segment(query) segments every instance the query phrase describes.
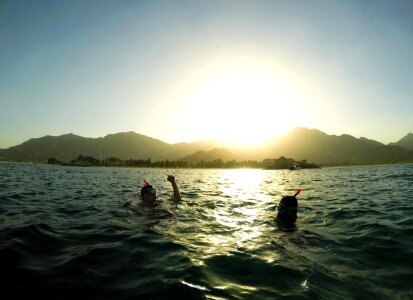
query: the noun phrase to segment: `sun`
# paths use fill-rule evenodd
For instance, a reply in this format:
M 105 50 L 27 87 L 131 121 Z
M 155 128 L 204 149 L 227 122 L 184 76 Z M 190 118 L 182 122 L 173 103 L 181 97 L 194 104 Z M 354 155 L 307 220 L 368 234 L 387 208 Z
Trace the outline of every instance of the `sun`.
M 199 137 L 195 139 L 212 138 L 239 145 L 252 145 L 263 142 L 278 135 L 285 133 L 297 124 L 297 118 L 300 112 L 294 90 L 285 82 L 269 71 L 250 68 L 232 68 L 211 74 L 196 85 L 185 106 L 185 119 L 189 120 L 189 125 L 193 135 Z

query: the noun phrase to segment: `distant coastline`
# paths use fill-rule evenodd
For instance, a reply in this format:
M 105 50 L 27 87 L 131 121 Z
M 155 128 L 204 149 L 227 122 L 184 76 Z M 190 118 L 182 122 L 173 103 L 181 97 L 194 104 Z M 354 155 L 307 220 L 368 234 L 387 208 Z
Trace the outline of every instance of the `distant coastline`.
M 48 159 L 47 164 L 54 165 L 70 166 L 89 167 L 133 167 L 156 168 L 217 168 L 221 169 L 244 168 L 248 168 L 272 170 L 281 170 L 288 169 L 292 170 L 294 165 L 294 169 L 309 169 L 320 168 L 318 165 L 309 163 L 305 160 L 297 161 L 289 158 L 281 157 L 277 159 L 266 159 L 260 162 L 251 160 L 247 161 L 237 161 L 233 160 L 224 162 L 222 159 L 218 159 L 211 161 L 202 161 L 194 163 L 185 161 L 176 161 L 164 160 L 152 162 L 150 159 L 144 160 L 136 160 L 132 159 L 128 160 L 123 160 L 113 157 L 103 160 L 99 160 L 90 156 L 79 155 L 77 158 L 69 162 L 61 161 L 53 157 Z
M 140 166 L 118 165 L 74 165 L 68 163 L 62 164 L 50 164 L 46 162 L 28 162 L 16 161 L 0 160 L 0 163 L 9 164 L 35 165 L 52 165 L 63 166 L 86 167 L 96 167 L 119 168 L 143 168 L 174 169 L 180 169 L 178 168 L 187 169 L 241 169 L 276 170 L 287 170 L 287 168 L 281 169 L 275 169 L 259 167 L 230 167 L 226 168 L 210 167 L 196 167 L 191 166 L 183 167 L 161 166 Z M 364 167 L 396 166 L 399 165 L 401 166 L 406 165 L 413 165 L 413 162 L 407 162 L 405 163 L 394 163 L 372 164 L 340 164 L 332 165 L 334 164 L 324 165 L 319 165 L 317 169 L 339 168 Z M 301 169 L 306 169 L 305 167 Z

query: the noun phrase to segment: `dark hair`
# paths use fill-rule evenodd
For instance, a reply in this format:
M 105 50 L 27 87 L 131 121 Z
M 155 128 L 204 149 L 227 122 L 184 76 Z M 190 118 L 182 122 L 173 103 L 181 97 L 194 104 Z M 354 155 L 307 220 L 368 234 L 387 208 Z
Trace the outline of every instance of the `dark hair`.
M 295 196 L 285 196 L 281 198 L 280 204 L 284 207 L 285 213 L 282 214 L 278 213 L 277 217 L 285 221 L 290 223 L 294 223 L 295 222 L 297 218 L 298 202 Z
M 297 209 L 298 205 L 298 202 L 295 196 L 284 196 L 283 198 L 282 196 L 281 203 L 285 206 L 290 208 L 294 208 Z
M 144 185 L 141 189 L 141 196 L 143 199 L 143 195 L 148 191 L 146 190 L 149 190 L 153 189 L 153 186 L 151 185 Z

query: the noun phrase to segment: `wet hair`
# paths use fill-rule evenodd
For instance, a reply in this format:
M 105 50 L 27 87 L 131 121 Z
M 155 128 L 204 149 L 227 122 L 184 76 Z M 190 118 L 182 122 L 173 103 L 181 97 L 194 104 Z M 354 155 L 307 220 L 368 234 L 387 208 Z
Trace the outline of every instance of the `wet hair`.
M 285 196 L 281 198 L 281 203 L 287 207 L 292 208 L 298 209 L 298 202 L 295 196 Z
M 282 207 L 282 210 L 286 212 L 282 214 L 278 213 L 277 218 L 282 219 L 282 220 L 288 222 L 293 223 L 295 222 L 297 218 L 298 202 L 295 196 L 285 196 L 281 199 L 280 203 Z
M 141 198 L 143 199 L 144 194 L 149 190 L 153 189 L 155 188 L 151 185 L 144 185 L 141 189 Z

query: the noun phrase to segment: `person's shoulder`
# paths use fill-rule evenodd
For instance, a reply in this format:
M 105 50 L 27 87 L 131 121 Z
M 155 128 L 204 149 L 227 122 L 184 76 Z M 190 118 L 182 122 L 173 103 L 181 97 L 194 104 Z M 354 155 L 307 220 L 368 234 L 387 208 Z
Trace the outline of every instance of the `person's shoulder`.
M 157 200 L 156 202 L 148 203 L 142 202 L 144 201 L 140 202 L 139 206 L 144 207 L 156 207 L 160 205 L 163 201 L 161 200 Z

